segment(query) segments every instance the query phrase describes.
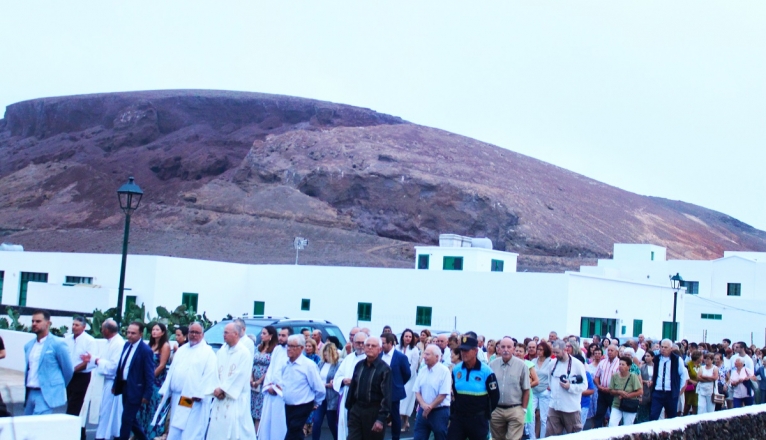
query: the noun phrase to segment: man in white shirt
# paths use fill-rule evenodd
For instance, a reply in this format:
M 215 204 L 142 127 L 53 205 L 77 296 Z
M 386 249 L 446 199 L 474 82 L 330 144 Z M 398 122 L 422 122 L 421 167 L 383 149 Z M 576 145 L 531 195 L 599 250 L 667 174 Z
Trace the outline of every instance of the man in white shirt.
M 36 338 L 28 342 L 24 347 L 26 366 L 25 380 L 26 390 L 25 415 L 51 414 L 53 409 L 66 404 L 66 386 L 71 380 L 73 373 L 73 368 L 68 350 L 62 339 L 49 334 L 50 323 L 50 313 L 39 309 L 32 314 L 32 332 L 36 334 Z
M 82 359 L 89 358 L 85 355 L 91 354 L 97 352 L 95 339 L 84 331 L 86 323 L 84 318 L 80 316 L 74 316 L 72 324 L 72 334 L 66 336 L 65 340 L 70 351 L 71 357 L 71 362 L 74 367 L 74 373 L 71 381 L 67 386 L 67 407 L 66 414 L 75 416 L 79 416 L 83 405 L 85 396 L 91 379 L 91 371 L 97 366 Z M 85 439 L 85 429 L 83 425 L 81 428 L 81 440 Z
M 670 419 L 676 417 L 678 409 L 678 401 L 680 396 L 684 391 L 684 385 L 688 378 L 688 373 L 683 361 L 677 354 L 673 353 L 673 345 L 670 339 L 663 339 L 660 344 L 660 356 L 655 360 L 655 364 L 652 381 L 653 387 L 651 402 L 651 408 L 650 419 L 653 421 L 658 420 L 663 409 L 665 410 L 665 418 Z
M 318 368 L 313 361 L 302 355 L 306 342 L 305 335 L 293 335 L 288 338 L 287 349 L 288 361 L 284 367 L 280 384 L 285 404 L 285 415 L 287 423 L 287 433 L 284 440 L 304 440 L 303 428 L 312 410 L 317 409 L 324 399 L 326 394 L 324 381 L 320 377 Z
M 119 437 L 120 422 L 122 414 L 122 400 L 120 396 L 115 396 L 112 391 L 117 369 L 124 344 L 124 339 L 118 334 L 119 328 L 116 322 L 110 318 L 103 322 L 100 333 L 107 339 L 107 343 L 102 353 L 97 357 L 93 357 L 93 353 L 84 354 L 83 360 L 88 360 L 95 368 L 96 373 L 102 375 L 104 379 L 96 438 L 97 440 L 110 439 L 114 437 Z
M 414 429 L 414 440 L 428 440 L 432 432 L 435 440 L 446 440 L 450 413 L 449 409 L 451 400 L 452 384 L 452 376 L 448 368 L 440 362 L 441 350 L 438 346 L 431 344 L 425 348 L 423 356 L 425 365 L 419 372 L 413 388 L 419 406 Z
M 564 341 L 557 340 L 553 342 L 552 347 L 556 360 L 550 374 L 549 384 L 551 391 L 551 399 L 547 422 L 546 437 L 568 433 L 574 433 L 582 430 L 581 411 L 580 403 L 582 394 L 588 387 L 586 371 L 584 365 L 577 359 L 567 354 Z
M 734 354 L 731 357 L 730 362 L 733 367 L 737 359 L 742 359 L 744 367 L 749 369 L 751 371 L 755 371 L 753 359 L 749 355 L 748 357 L 746 350 L 747 346 L 745 342 L 740 341 L 734 344 L 733 347 Z
M 441 358 L 440 362 L 446 366 L 451 365 L 451 351 L 448 346 L 449 340 L 449 334 L 439 334 L 435 339 L 435 343 L 441 350 Z

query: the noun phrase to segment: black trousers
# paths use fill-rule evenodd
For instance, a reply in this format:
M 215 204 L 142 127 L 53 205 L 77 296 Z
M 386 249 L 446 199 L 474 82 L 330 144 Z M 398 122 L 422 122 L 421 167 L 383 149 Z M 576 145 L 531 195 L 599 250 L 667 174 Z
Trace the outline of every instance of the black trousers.
M 486 440 L 489 433 L 489 420 L 484 413 L 469 416 L 452 414 L 450 417 L 450 421 L 447 433 L 447 440 Z
M 600 392 L 598 393 L 597 408 L 593 418 L 593 428 L 600 428 L 604 426 L 604 421 L 606 413 L 608 409 L 612 404 L 614 396 L 604 393 Z
M 372 431 L 373 426 L 377 420 L 378 414 L 380 410 L 380 402 L 376 404 L 368 404 L 356 403 L 348 412 L 348 427 L 347 440 L 383 440 L 385 435 L 386 424 L 384 421 L 382 432 L 376 432 Z
M 142 428 L 139 424 L 137 418 L 137 414 L 141 407 L 141 403 L 136 404 L 128 403 L 123 393 L 123 411 L 121 420 L 120 435 L 119 440 L 129 440 L 131 432 L 132 432 L 136 440 L 147 440 L 147 437 Z
M 390 414 L 391 420 L 391 430 L 392 428 L 391 436 L 392 440 L 399 440 L 401 436 L 401 431 L 402 423 L 401 425 L 400 406 L 400 401 L 396 400 L 391 402 L 391 410 Z
M 79 416 L 81 410 L 84 402 L 85 395 L 91 379 L 91 372 L 86 373 L 74 373 L 71 380 L 66 389 L 67 393 L 67 405 L 66 414 L 70 415 Z
M 285 440 L 304 440 L 305 437 L 303 429 L 314 407 L 314 402 L 312 401 L 304 404 L 294 405 L 285 405 L 285 415 L 287 430 L 285 437 Z

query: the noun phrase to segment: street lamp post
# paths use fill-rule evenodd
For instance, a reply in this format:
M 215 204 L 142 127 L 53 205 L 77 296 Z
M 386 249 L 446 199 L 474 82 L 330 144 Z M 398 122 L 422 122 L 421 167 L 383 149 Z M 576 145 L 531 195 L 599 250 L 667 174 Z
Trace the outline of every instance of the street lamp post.
M 128 181 L 117 190 L 120 207 L 125 214 L 125 222 L 122 255 L 118 295 L 117 314 L 117 324 L 120 325 L 123 313 L 124 283 L 125 279 L 130 223 L 131 215 L 139 206 L 143 193 L 139 186 L 134 182 L 134 178 L 131 176 Z
M 671 333 L 674 344 L 677 340 L 677 299 L 679 290 L 683 282 L 683 278 L 678 273 L 673 276 L 669 276 L 671 285 L 674 291 L 674 297 L 672 323 L 672 328 Z

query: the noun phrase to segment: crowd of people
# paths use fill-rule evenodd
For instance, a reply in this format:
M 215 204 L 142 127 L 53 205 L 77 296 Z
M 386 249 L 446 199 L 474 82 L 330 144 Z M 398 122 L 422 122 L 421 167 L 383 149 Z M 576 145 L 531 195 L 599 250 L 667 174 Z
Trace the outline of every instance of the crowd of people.
M 319 440 L 325 420 L 334 440 L 381 440 L 390 428 L 392 440 L 399 440 L 403 432 L 411 431 L 415 440 L 469 440 L 540 438 L 599 428 L 715 411 L 766 402 L 766 376 L 761 349 L 725 339 L 719 344 L 637 338 L 559 336 L 488 339 L 474 332 L 433 334 L 406 329 L 397 335 L 387 325 L 378 336 L 366 328 L 352 327 L 347 344 L 316 330 L 293 335 L 291 328 L 264 327 L 258 338 L 246 334 L 245 322 L 238 318 L 224 326 L 224 345 L 216 352 L 204 341 L 204 330 L 200 323 L 168 330 L 161 322 L 152 326 L 148 343 L 143 340 L 144 326 L 140 321 L 129 324 L 124 340 L 115 321 L 107 319 L 100 328 L 107 344 L 99 351 L 82 318 L 73 318 L 72 333 L 64 339 L 49 335 L 50 317 L 44 310 L 32 315 L 32 331 L 38 336 L 24 347 L 27 364 L 25 415 L 47 414 L 60 407 L 68 414 L 80 415 L 94 373 L 104 377 L 96 439 L 204 439 Z M 168 343 L 171 330 L 177 344 Z

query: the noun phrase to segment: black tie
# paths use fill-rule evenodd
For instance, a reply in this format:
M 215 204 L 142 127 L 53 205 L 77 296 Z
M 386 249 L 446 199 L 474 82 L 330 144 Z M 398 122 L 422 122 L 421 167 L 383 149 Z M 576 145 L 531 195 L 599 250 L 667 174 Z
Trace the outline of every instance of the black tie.
M 132 349 L 132 344 L 130 344 L 126 353 L 120 365 L 117 378 L 120 380 L 123 380 L 124 370 L 126 366 L 129 357 Z
M 667 366 L 669 362 L 668 360 L 667 362 L 665 362 L 663 366 L 662 385 L 662 391 L 667 391 L 665 388 L 665 381 Z

